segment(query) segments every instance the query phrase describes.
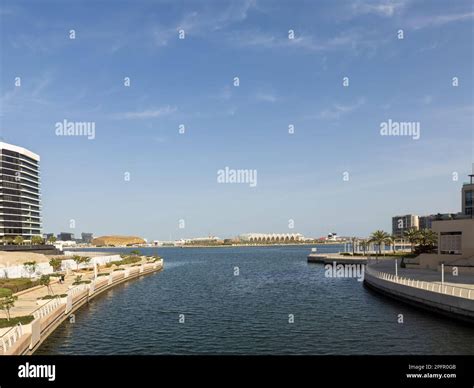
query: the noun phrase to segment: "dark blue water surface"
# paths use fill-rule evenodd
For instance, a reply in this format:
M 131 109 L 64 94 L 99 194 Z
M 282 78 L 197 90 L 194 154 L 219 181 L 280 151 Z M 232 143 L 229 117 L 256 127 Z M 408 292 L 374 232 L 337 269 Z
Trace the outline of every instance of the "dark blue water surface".
M 370 291 L 355 279 L 325 278 L 323 265 L 306 263 L 309 247 L 238 247 L 232 248 L 149 248 L 140 250 L 145 254 L 157 253 L 165 259 L 165 269 L 161 272 L 127 282 L 101 294 L 76 312 L 76 323 L 65 322 L 42 345 L 36 354 L 132 354 L 418 354 L 474 354 L 474 327 L 452 321 L 393 301 Z M 319 252 L 336 251 L 341 247 L 319 247 Z M 398 323 L 398 314 L 403 314 L 404 323 Z M 185 323 L 179 323 L 180 314 L 184 314 Z M 234 276 L 235 267 L 239 267 L 240 275 Z M 289 323 L 289 314 L 294 315 L 294 323 Z

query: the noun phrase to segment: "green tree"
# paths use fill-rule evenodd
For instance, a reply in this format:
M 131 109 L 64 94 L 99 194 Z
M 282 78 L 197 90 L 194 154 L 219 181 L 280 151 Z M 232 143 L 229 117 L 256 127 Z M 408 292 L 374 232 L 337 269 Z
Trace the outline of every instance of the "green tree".
M 6 245 L 10 245 L 14 242 L 13 241 L 12 237 L 8 236 L 5 236 L 3 239 L 4 244 Z
M 53 258 L 49 261 L 49 265 L 52 267 L 55 272 L 59 271 L 61 268 L 62 260 L 58 258 Z
M 435 248 L 438 242 L 438 237 L 436 233 L 429 229 L 424 229 L 420 231 L 419 232 L 418 242 L 417 240 L 418 246 L 414 249 L 419 253 L 428 253 L 432 252 Z
M 74 255 L 72 258 L 72 260 L 76 263 L 77 269 L 78 270 L 79 270 L 79 266 L 82 262 L 82 257 L 78 255 Z
M 412 252 L 413 254 L 415 245 L 418 243 L 420 237 L 420 233 L 417 229 L 413 228 L 411 228 L 404 232 L 404 236 L 407 238 L 410 243 L 411 247 L 411 254 Z
M 136 255 L 134 256 L 140 255 L 140 251 L 138 250 L 133 250 L 129 253 L 132 255 Z
M 351 237 L 350 239 L 352 251 L 352 254 L 354 257 L 355 253 L 355 247 L 357 243 L 360 240 L 356 237 Z
M 90 263 L 91 259 L 90 257 L 82 257 L 82 263 L 85 263 L 83 264 L 88 265 Z
M 38 236 L 33 236 L 31 239 L 31 244 L 34 245 L 43 245 L 45 241 L 44 240 L 42 237 Z
M 359 239 L 359 244 L 363 251 L 364 256 L 366 255 L 366 251 L 367 251 L 369 245 L 369 241 L 368 241 L 364 239 L 360 240 Z
M 10 320 L 10 311 L 12 307 L 13 309 L 16 299 L 17 301 L 17 297 L 13 295 L 12 291 L 10 289 L 0 288 L 0 309 L 4 311 L 5 311 L 6 316 L 8 321 Z
M 392 251 L 395 255 L 396 253 L 396 243 L 398 239 L 398 237 L 394 235 L 390 235 L 388 238 L 388 244 L 392 247 Z
M 13 241 L 14 244 L 17 245 L 22 245 L 24 242 L 24 238 L 20 236 L 16 236 Z
M 41 286 L 46 286 L 48 290 L 48 294 L 54 294 L 51 285 L 50 276 L 48 275 L 42 275 L 39 282 Z
M 54 244 L 57 240 L 58 239 L 54 236 L 50 236 L 47 241 L 49 242 L 47 243 Z
M 30 276 L 34 274 L 37 268 L 37 264 L 36 261 L 32 261 L 28 262 L 24 262 L 23 265 L 25 269 L 30 275 Z
M 382 253 L 382 244 L 388 243 L 390 238 L 389 234 L 382 230 L 377 230 L 371 234 L 370 239 L 369 241 L 373 243 L 378 245 L 378 251 L 381 256 Z

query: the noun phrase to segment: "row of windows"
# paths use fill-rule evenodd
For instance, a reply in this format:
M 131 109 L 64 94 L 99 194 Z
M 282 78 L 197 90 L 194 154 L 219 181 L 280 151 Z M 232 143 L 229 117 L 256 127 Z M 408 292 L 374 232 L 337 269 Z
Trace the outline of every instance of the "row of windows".
M 21 235 L 40 234 L 40 230 L 38 229 L 30 229 L 10 228 L 0 229 L 0 233 L 1 232 L 6 235 L 16 236 Z
M 18 153 L 13 151 L 3 149 L 1 151 L 3 155 L 12 156 L 16 158 L 22 158 L 34 164 L 38 163 L 37 162 L 37 161 L 23 154 Z
M 32 199 L 28 198 L 20 198 L 16 196 L 8 195 L 0 195 L 0 202 L 4 201 L 7 202 L 23 203 L 28 204 L 39 205 L 39 200 Z
M 26 211 L 23 209 L 0 209 L 0 213 L 11 215 L 27 216 L 36 217 L 40 217 L 40 213 L 38 212 L 30 211 Z
M 0 167 L 2 166 L 6 168 L 11 168 L 16 170 L 21 169 L 19 170 L 24 170 L 33 174 L 37 174 L 39 170 L 39 166 L 32 166 L 31 164 L 20 161 L 15 161 L 13 162 L 2 159 L 0 163 Z
M 39 190 L 34 188 L 23 185 L 19 183 L 14 183 L 9 181 L 7 182 L 0 183 L 0 190 L 2 187 L 7 188 L 21 190 L 26 190 L 35 193 L 39 194 Z
M 0 215 L 0 222 L 3 221 L 21 222 L 25 222 L 29 221 L 39 223 L 38 219 L 34 218 L 36 219 L 31 218 L 31 216 L 23 215 L 24 216 L 19 215 L 15 216 L 14 215 L 4 214 L 5 215 Z
M 39 211 L 40 209 L 38 205 L 32 205 L 25 203 L 12 202 L 6 201 L 2 202 L 0 198 L 0 205 L 1 205 L 5 208 L 10 208 L 28 210 L 34 210 Z
M 38 178 L 37 174 L 31 174 L 33 175 L 25 174 L 24 174 L 18 171 L 13 170 L 7 167 L 4 167 L 0 170 L 2 174 L 13 176 L 16 180 L 24 178 L 29 179 L 35 182 L 38 182 Z
M 0 180 L 3 180 L 4 182 L 8 181 L 9 182 L 13 182 L 20 183 L 26 186 L 27 185 L 32 186 L 36 188 L 38 188 L 38 183 L 29 181 L 21 178 L 15 175 L 12 175 L 0 174 Z M 27 188 L 31 189 L 30 187 Z
M 16 196 L 20 196 L 21 195 L 29 197 L 33 199 L 35 199 L 39 200 L 39 195 L 30 193 L 24 191 L 5 188 L 4 189 L 0 189 L 0 195 L 4 194 L 8 194 Z

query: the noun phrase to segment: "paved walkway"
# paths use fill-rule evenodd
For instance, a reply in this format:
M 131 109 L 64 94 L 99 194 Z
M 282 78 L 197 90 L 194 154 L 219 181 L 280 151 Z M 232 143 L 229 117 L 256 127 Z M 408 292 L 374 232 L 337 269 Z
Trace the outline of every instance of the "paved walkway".
M 50 294 L 46 285 L 38 288 L 34 288 L 20 295 L 17 294 L 18 298 L 14 306 L 10 311 L 10 316 L 13 317 L 31 315 L 36 310 L 42 306 L 37 303 L 38 299 Z M 82 275 L 81 280 L 92 280 L 94 277 L 94 271 L 89 271 L 81 270 L 78 272 L 72 272 L 66 276 L 63 284 L 60 284 L 56 279 L 60 278 L 51 277 L 51 287 L 54 295 L 65 294 L 70 288 L 78 275 Z M 109 268 L 103 266 L 98 269 L 98 273 L 112 273 L 116 266 L 113 266 Z M 6 318 L 5 312 L 0 310 L 0 318 Z M 141 262 L 133 263 L 136 264 L 142 264 L 147 262 L 144 257 Z M 128 268 L 132 265 L 121 265 L 120 268 Z M 0 329 L 0 336 L 2 332 L 2 329 Z
M 400 268 L 400 259 L 398 259 L 398 276 L 407 278 L 417 280 L 439 284 L 441 283 L 441 273 L 435 270 L 425 269 L 414 269 Z M 450 268 L 445 268 L 444 281 L 446 285 L 454 285 L 460 287 L 474 289 L 474 275 L 470 275 L 462 274 L 464 275 L 453 276 Z M 395 263 L 394 259 L 379 259 L 378 263 L 370 262 L 371 267 L 375 270 L 395 275 Z

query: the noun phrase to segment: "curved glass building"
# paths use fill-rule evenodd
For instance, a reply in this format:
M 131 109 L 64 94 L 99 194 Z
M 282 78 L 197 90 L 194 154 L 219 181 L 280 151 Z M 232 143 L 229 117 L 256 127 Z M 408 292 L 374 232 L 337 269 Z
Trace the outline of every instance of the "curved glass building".
M 39 168 L 40 156 L 24 148 L 2 142 L 0 143 L 0 238 L 20 236 L 27 240 L 34 236 L 41 236 L 40 195 L 40 179 Z

